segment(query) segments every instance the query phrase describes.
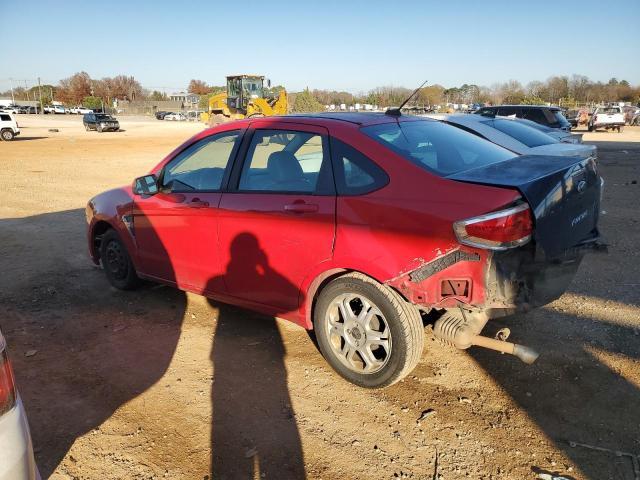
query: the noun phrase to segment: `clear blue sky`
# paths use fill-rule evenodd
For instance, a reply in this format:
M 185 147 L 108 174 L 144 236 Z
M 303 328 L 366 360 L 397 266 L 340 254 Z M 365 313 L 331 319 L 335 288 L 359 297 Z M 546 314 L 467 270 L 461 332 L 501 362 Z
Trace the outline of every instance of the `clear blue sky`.
M 524 83 L 558 74 L 584 74 L 595 80 L 624 79 L 635 85 L 640 83 L 640 50 L 637 27 L 640 23 L 640 0 L 552 1 L 461 1 L 450 0 L 428 1 L 372 0 L 222 1 L 78 1 L 0 0 L 0 90 L 8 89 L 10 77 L 31 85 L 39 75 L 43 82 L 52 83 L 84 69 L 93 79 L 120 74 L 132 75 L 147 88 L 184 89 L 191 78 L 201 79 L 211 84 L 223 84 L 227 73 L 260 73 L 293 91 L 307 87 L 346 90 L 354 93 L 385 85 L 413 87 L 425 80 L 451 87 L 470 82 L 483 85 L 514 79 Z

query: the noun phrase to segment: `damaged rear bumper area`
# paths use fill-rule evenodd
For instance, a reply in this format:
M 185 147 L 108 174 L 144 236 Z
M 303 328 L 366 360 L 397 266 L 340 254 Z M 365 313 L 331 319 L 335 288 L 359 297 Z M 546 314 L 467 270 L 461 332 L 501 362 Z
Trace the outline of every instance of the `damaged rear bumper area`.
M 606 252 L 606 246 L 595 231 L 592 236 L 569 249 L 552 258 L 547 258 L 542 250 L 533 243 L 520 248 L 501 252 L 492 252 L 488 257 L 485 275 L 485 294 L 484 305 L 478 305 L 491 319 L 519 312 L 525 312 L 545 305 L 557 299 L 566 291 L 586 253 L 591 252 Z

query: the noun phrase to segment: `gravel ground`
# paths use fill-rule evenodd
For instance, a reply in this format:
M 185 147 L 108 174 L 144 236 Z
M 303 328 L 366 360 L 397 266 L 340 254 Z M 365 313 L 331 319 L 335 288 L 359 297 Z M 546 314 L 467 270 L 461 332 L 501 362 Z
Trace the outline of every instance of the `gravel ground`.
M 0 143 L 0 324 L 8 341 L 18 383 L 29 416 L 37 460 L 44 478 L 67 479 L 214 479 L 381 479 L 404 478 L 439 479 L 525 479 L 556 472 L 569 479 L 614 480 L 634 479 L 631 457 L 585 447 L 581 444 L 640 455 L 640 258 L 638 254 L 640 191 L 640 128 L 628 128 L 622 133 L 585 133 L 585 141 L 599 145 L 600 170 L 606 181 L 601 226 L 610 246 L 608 254 L 587 256 L 569 291 L 555 303 L 526 315 L 512 317 L 488 325 L 487 333 L 508 325 L 514 340 L 543 352 L 537 364 L 528 367 L 514 358 L 479 349 L 458 352 L 429 339 L 420 364 L 407 379 L 383 391 L 368 391 L 352 386 L 332 373 L 303 328 L 158 285 L 131 292 L 110 289 L 101 271 L 92 265 L 86 254 L 84 206 L 89 197 L 105 189 L 129 183 L 203 126 L 123 117 L 120 133 L 84 132 L 80 117 L 19 116 L 23 134 L 16 141 Z

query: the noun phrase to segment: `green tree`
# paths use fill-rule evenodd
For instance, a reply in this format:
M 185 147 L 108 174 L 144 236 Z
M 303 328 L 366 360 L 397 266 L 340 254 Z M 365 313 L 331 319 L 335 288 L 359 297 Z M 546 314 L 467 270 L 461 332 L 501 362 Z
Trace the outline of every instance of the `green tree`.
M 166 94 L 156 90 L 154 90 L 149 97 L 150 100 L 156 101 L 160 101 L 167 100 L 167 96 Z
M 295 100 L 293 106 L 292 111 L 297 113 L 312 112 L 319 112 L 325 110 L 324 106 L 312 95 L 308 88 L 301 92 L 295 95 Z
M 87 96 L 82 99 L 82 105 L 87 108 L 92 109 L 98 109 L 102 107 L 102 99 L 98 97 L 92 96 Z

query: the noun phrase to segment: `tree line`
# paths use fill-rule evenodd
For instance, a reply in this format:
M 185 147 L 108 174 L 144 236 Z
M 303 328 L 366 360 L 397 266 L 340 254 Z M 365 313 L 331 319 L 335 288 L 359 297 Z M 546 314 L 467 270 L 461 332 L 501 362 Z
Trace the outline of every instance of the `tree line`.
M 544 81 L 532 81 L 524 85 L 514 80 L 494 84 L 488 87 L 465 83 L 458 87 L 447 87 L 437 84 L 420 89 L 412 103 L 427 106 L 443 105 L 447 103 L 469 104 L 476 103 L 540 104 L 547 103 L 569 106 L 601 103 L 611 101 L 622 101 L 640 104 L 640 85 L 632 86 L 628 81 L 612 78 L 607 82 L 593 81 L 583 75 L 553 76 Z M 113 100 L 169 100 L 165 92 L 146 90 L 133 76 L 121 75 L 93 80 L 87 72 L 82 71 L 62 80 L 56 85 L 49 84 L 27 88 L 17 87 L 12 90 L 15 100 L 40 100 L 41 94 L 43 103 L 47 104 L 54 100 L 70 105 L 82 105 L 97 109 L 101 104 L 110 105 Z M 306 89 L 301 92 L 291 92 L 290 98 L 293 111 L 321 110 L 326 105 L 337 105 L 369 104 L 381 107 L 399 105 L 411 94 L 412 89 L 394 86 L 381 86 L 358 94 L 342 91 L 315 89 Z M 200 106 L 205 109 L 208 101 L 212 95 L 226 91 L 226 86 L 209 85 L 205 81 L 193 79 L 188 84 L 187 91 L 201 96 Z M 275 85 L 270 92 L 275 93 L 284 87 Z M 0 92 L 1 96 L 11 96 L 11 90 Z

